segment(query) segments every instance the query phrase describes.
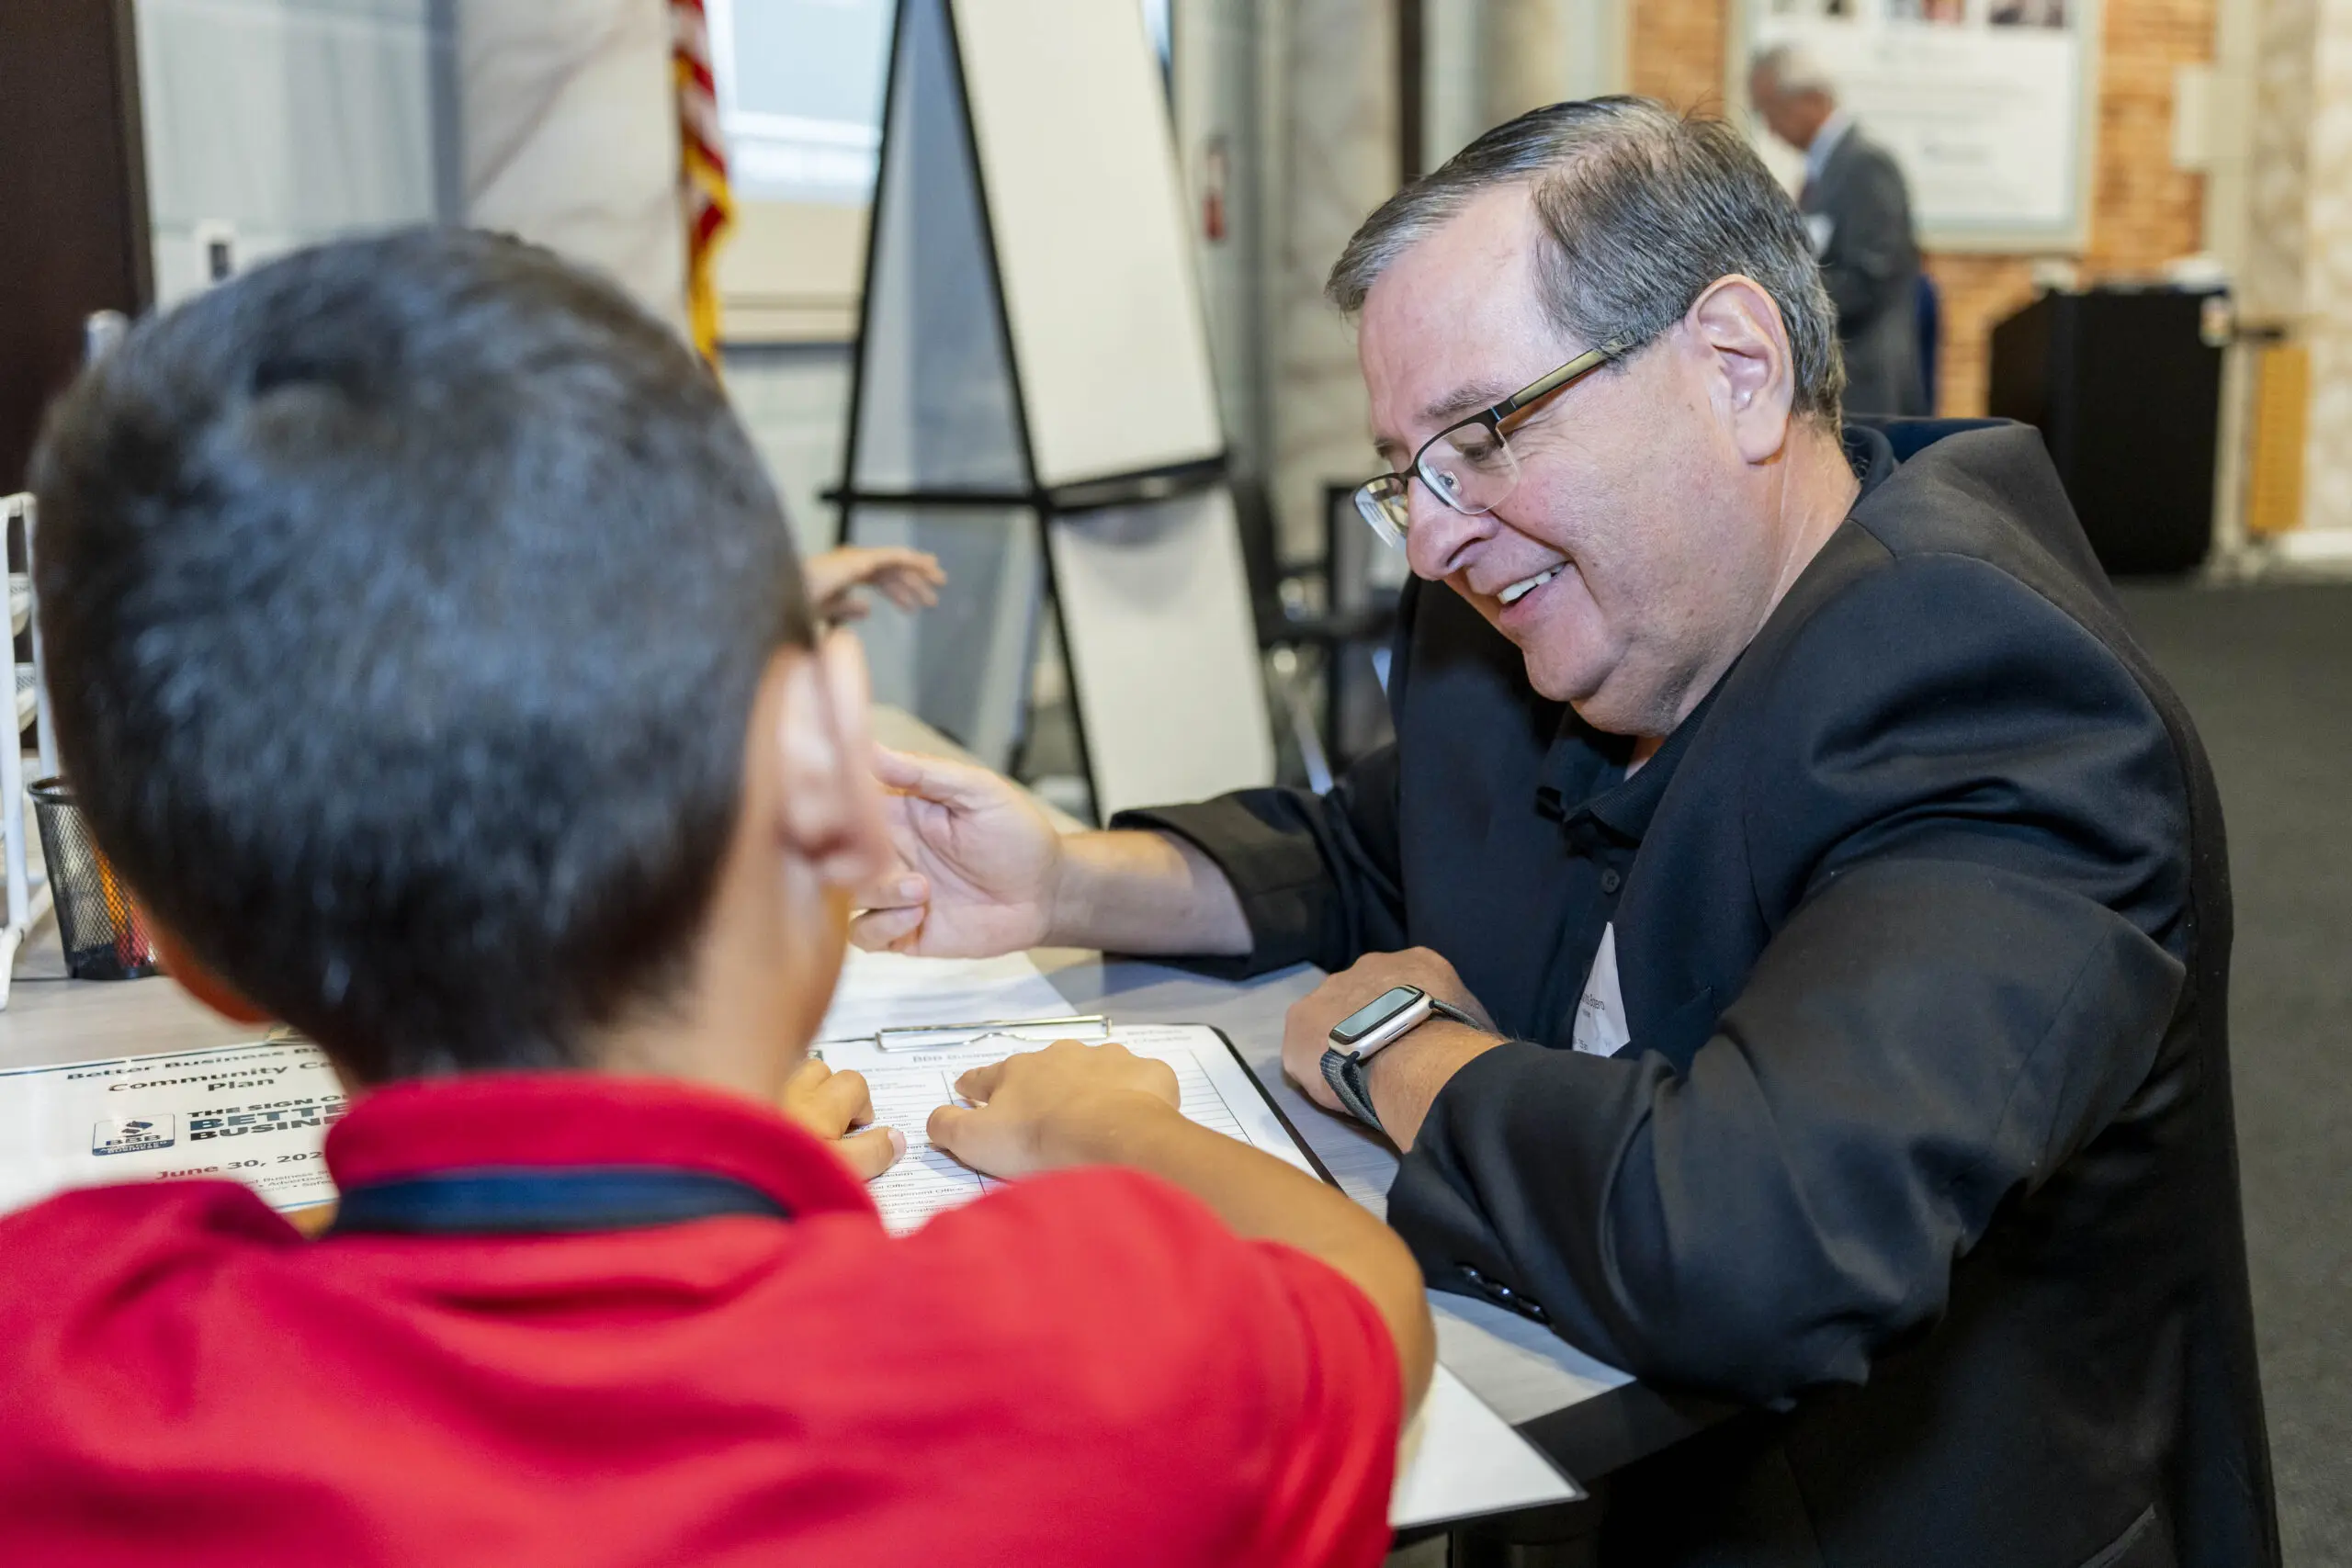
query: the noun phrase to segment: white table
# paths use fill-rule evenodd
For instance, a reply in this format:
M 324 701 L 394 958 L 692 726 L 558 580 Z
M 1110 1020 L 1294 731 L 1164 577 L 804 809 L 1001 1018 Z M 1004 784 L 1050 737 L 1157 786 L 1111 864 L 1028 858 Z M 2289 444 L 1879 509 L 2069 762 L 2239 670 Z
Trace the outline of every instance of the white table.
M 1586 1483 L 1721 1418 L 1725 1408 L 1710 1402 L 1664 1395 L 1575 1350 L 1541 1327 L 1484 1300 L 1432 1292 L 1441 1359 L 1495 1410 L 1553 1455 L 1573 1475 Z M 1240 983 L 1208 979 L 1160 964 L 1059 949 L 1035 954 L 1041 967 L 1076 1011 L 1104 1013 L 1115 1022 L 1198 1022 L 1223 1029 L 1249 1067 L 1344 1189 L 1371 1207 L 1381 1208 L 1397 1160 L 1384 1140 L 1316 1106 L 1283 1078 L 1279 1059 L 1283 1012 L 1317 982 L 1319 973 L 1305 965 Z M 0 1013 L 0 1068 L 192 1049 L 253 1039 L 257 1031 L 212 1015 L 164 977 L 126 982 L 89 982 L 66 979 L 52 918 L 36 928 L 18 956 L 7 1009 Z M 877 713 L 876 731 L 893 745 L 953 754 L 956 747 L 900 713 Z

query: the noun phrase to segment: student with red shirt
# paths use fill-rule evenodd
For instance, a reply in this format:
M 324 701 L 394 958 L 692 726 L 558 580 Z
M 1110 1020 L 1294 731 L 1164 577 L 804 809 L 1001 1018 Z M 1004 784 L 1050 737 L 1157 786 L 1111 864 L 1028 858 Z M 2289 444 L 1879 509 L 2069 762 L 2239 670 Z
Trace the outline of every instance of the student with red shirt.
M 932 1125 L 943 1146 L 1017 1184 L 894 1240 L 860 1183 L 902 1152 L 854 1076 L 803 1062 L 841 960 L 852 890 L 888 864 L 854 643 L 815 637 L 783 519 L 752 451 L 698 362 L 609 287 L 512 241 L 422 231 L 306 253 L 253 273 L 140 328 L 64 398 L 37 457 L 41 608 L 60 746 L 94 832 L 154 917 L 180 980 L 218 1006 L 288 1019 L 322 1043 L 356 1096 L 326 1150 L 344 1199 L 332 1230 L 309 1241 L 236 1184 L 192 1180 L 74 1191 L 0 1221 L 0 1553 L 6 1563 L 340 1564 L 1347 1564 L 1380 1558 L 1399 1420 L 1427 1384 L 1432 1341 L 1418 1270 L 1399 1242 L 1337 1192 L 1180 1116 L 1169 1071 L 1116 1048 L 1061 1045 L 972 1076 Z

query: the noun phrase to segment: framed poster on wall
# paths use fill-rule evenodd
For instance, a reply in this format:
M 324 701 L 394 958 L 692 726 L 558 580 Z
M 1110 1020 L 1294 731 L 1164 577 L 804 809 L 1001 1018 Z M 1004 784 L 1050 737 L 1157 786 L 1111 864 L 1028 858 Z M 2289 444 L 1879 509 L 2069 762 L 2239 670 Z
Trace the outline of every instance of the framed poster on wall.
M 1726 101 L 1746 107 L 1747 66 L 1758 51 L 1782 41 L 1802 44 L 1836 80 L 1842 106 L 1898 160 L 1909 182 L 1915 221 L 1927 249 L 1994 252 L 2079 251 L 2086 243 L 2097 124 L 2100 9 L 2098 0 L 1736 0 L 1736 47 L 1729 52 Z M 1795 160 L 1756 128 L 1781 170 Z

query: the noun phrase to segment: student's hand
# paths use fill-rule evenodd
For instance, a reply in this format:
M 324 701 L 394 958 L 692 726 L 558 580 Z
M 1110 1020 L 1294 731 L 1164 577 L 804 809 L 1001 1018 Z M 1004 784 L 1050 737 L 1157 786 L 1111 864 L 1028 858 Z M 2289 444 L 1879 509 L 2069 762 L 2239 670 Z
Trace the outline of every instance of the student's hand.
M 836 1072 L 814 1057 L 803 1062 L 786 1083 L 780 1107 L 785 1116 L 828 1143 L 859 1180 L 870 1180 L 887 1171 L 906 1151 L 904 1135 L 893 1126 L 872 1126 L 873 1110 L 868 1087 L 863 1076 L 854 1070 Z
M 1172 1067 L 1159 1060 L 1136 1057 L 1117 1043 L 1091 1046 L 1067 1040 L 964 1073 L 955 1089 L 974 1106 L 941 1105 L 927 1124 L 931 1141 L 964 1163 L 989 1175 L 1012 1179 L 1073 1164 L 1092 1163 L 1117 1142 L 1119 1128 L 1135 1118 L 1181 1117 L 1178 1082 Z
M 876 747 L 875 773 L 886 788 L 885 817 L 902 864 L 860 899 L 865 910 L 852 926 L 852 938 L 863 948 L 938 956 L 993 956 L 1043 944 L 1049 931 L 1062 861 L 1060 836 L 1037 803 L 1012 782 L 977 765 Z
M 863 618 L 868 607 L 857 590 L 870 586 L 901 609 L 911 610 L 935 605 L 946 577 L 934 556 L 908 547 L 843 547 L 809 558 L 802 566 L 808 598 L 822 620 L 835 623 Z

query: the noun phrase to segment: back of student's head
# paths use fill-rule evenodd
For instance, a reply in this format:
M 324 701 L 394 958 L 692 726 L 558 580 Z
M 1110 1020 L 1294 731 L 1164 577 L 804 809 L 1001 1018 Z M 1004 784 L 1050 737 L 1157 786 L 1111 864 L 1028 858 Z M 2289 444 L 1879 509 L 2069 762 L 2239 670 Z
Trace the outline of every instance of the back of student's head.
M 574 1066 L 587 1031 L 662 1002 L 683 980 L 737 815 L 750 711 L 765 666 L 781 646 L 809 642 L 811 626 L 779 503 L 715 383 L 687 348 L 609 285 L 522 243 L 473 232 L 422 231 L 315 249 L 252 272 L 139 327 L 61 400 L 35 461 L 40 609 L 62 765 L 96 837 L 151 910 L 216 977 L 315 1036 L 363 1080 L 489 1067 Z

